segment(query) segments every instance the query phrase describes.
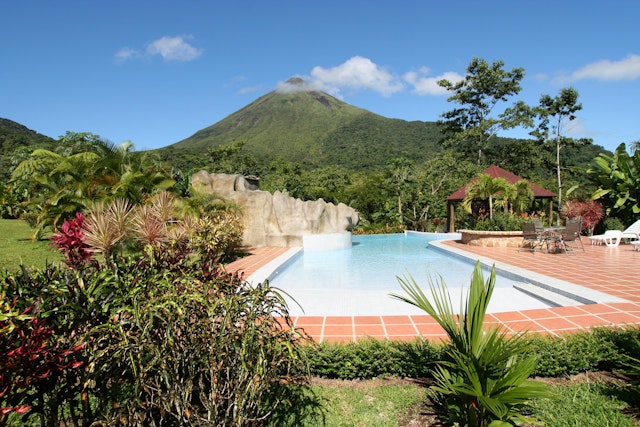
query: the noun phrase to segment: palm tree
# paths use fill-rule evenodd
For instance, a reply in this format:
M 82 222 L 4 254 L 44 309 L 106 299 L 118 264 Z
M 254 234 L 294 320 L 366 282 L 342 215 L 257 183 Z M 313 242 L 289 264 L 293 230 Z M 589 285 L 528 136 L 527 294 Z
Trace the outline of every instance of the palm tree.
M 524 420 L 520 410 L 527 401 L 535 397 L 550 397 L 550 391 L 544 384 L 527 380 L 536 368 L 538 357 L 528 355 L 530 345 L 523 335 L 511 335 L 498 327 L 488 328 L 483 323 L 494 288 L 496 275 L 494 267 L 489 278 L 484 282 L 481 265 L 478 261 L 474 270 L 466 303 L 461 309 L 460 315 L 455 313 L 446 284 L 441 279 L 439 287 L 430 281 L 430 288 L 434 303 L 430 302 L 413 278 L 397 278 L 407 296 L 392 293 L 391 297 L 418 307 L 432 317 L 447 333 L 449 340 L 447 351 L 449 361 L 440 361 L 434 374 L 436 383 L 432 388 L 434 402 L 441 407 L 444 418 L 452 424 L 469 426 L 512 425 Z
M 12 180 L 17 181 L 28 188 L 30 196 L 25 203 L 25 209 L 28 213 L 26 219 L 34 229 L 33 239 L 39 238 L 40 234 L 46 226 L 58 227 L 64 219 L 71 217 L 85 206 L 88 200 L 95 198 L 97 190 L 90 178 L 93 174 L 93 166 L 98 158 L 97 154 L 88 152 L 64 156 L 49 150 L 39 149 L 34 151 L 30 157 L 19 164 L 12 174 Z
M 505 212 L 514 211 L 520 213 L 525 211 L 531 204 L 534 199 L 534 194 L 528 181 L 526 180 L 520 180 L 512 184 L 507 184 L 502 198 L 501 203 L 505 210 Z
M 127 141 L 117 146 L 107 141 L 94 138 L 88 139 L 85 134 L 71 134 L 64 137 L 67 143 L 74 148 L 62 153 L 41 149 L 34 151 L 30 157 L 19 164 L 12 174 L 12 179 L 27 187 L 30 195 L 26 203 L 30 213 L 27 219 L 36 230 L 34 236 L 38 236 L 43 229 L 48 226 L 55 228 L 61 224 L 63 220 L 86 208 L 92 202 L 103 200 L 126 199 L 135 204 L 141 204 L 147 196 L 159 190 L 170 189 L 175 184 L 170 171 L 150 161 L 144 153 L 132 152 L 132 143 Z M 80 138 L 80 143 L 72 144 L 74 135 Z M 77 147 L 82 147 L 87 151 L 77 152 Z
M 495 198 L 501 194 L 504 194 L 510 184 L 503 178 L 495 178 L 487 174 L 480 174 L 477 179 L 468 186 L 466 190 L 466 195 L 462 205 L 470 213 L 473 200 L 488 200 L 489 204 L 490 220 L 493 221 L 493 202 Z

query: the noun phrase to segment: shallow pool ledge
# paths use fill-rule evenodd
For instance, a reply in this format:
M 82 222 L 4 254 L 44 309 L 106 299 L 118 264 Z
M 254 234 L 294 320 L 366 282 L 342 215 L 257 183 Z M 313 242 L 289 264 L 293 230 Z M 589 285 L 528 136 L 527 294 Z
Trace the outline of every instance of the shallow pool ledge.
M 352 233 L 348 232 L 341 233 L 333 233 L 310 235 L 306 235 L 302 236 L 304 250 L 308 252 L 315 251 L 319 251 L 343 249 L 350 248 L 352 245 Z
M 246 279 L 249 282 L 255 284 L 262 283 L 266 280 L 271 280 L 283 269 L 298 255 L 302 253 L 303 249 L 302 247 L 291 247 L 284 253 L 258 269 Z
M 450 233 L 432 232 L 424 232 L 408 230 L 405 230 L 405 235 L 423 236 L 435 238 L 435 240 L 461 240 L 461 233 L 454 232 Z

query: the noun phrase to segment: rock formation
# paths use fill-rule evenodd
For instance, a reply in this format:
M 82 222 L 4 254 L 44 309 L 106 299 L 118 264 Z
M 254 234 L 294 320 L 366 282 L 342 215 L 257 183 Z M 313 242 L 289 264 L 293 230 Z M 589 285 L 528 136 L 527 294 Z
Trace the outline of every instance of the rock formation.
M 302 236 L 333 233 L 342 233 L 350 231 L 359 221 L 358 213 L 352 208 L 342 203 L 335 205 L 321 199 L 314 201 L 302 201 L 277 191 L 273 194 L 258 189 L 257 185 L 251 183 L 243 175 L 211 174 L 201 171 L 192 176 L 192 184 L 197 190 L 220 197 L 239 206 L 242 212 L 244 230 L 243 243 L 248 246 L 302 246 Z

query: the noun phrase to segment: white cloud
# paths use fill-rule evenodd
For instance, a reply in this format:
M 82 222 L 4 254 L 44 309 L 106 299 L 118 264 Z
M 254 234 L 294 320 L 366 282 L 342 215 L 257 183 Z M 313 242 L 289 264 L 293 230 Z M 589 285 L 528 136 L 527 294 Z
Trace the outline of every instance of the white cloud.
M 311 72 L 311 85 L 315 88 L 324 90 L 335 95 L 339 95 L 342 89 L 350 89 L 354 90 L 367 89 L 379 92 L 386 97 L 403 89 L 403 84 L 398 78 L 374 63 L 370 59 L 359 56 L 355 56 L 338 66 L 326 69 L 319 66 L 314 67 Z
M 147 54 L 152 55 L 159 55 L 168 61 L 190 61 L 199 57 L 202 53 L 202 49 L 198 49 L 187 43 L 183 37 L 170 37 L 166 36 L 152 42 L 146 49 Z
M 262 90 L 264 88 L 263 87 L 260 83 L 259 85 L 248 87 L 244 87 L 238 90 L 238 94 L 240 94 L 242 95 L 257 92 Z
M 560 130 L 574 137 L 583 137 L 592 133 L 586 128 L 584 124 L 578 117 L 573 120 L 569 121 L 565 123 L 564 128 Z
M 115 54 L 115 58 L 117 62 L 123 62 L 134 57 L 139 56 L 139 52 L 134 49 L 128 48 L 129 47 L 125 47 L 121 49 Z
M 408 72 L 403 76 L 405 81 L 414 87 L 413 93 L 420 95 L 443 95 L 448 92 L 446 89 L 438 85 L 438 81 L 445 79 L 453 83 L 459 82 L 465 78 L 463 76 L 455 72 L 446 72 L 438 76 L 430 77 L 428 76 L 430 69 L 426 67 L 422 67 L 419 71 L 414 71 Z
M 603 60 L 589 64 L 579 69 L 567 76 L 560 76 L 554 80 L 563 83 L 586 79 L 593 79 L 605 81 L 619 81 L 634 80 L 640 78 L 640 55 L 631 54 L 619 61 Z
M 296 77 L 285 82 L 279 81 L 276 86 L 276 91 L 282 93 L 287 93 L 304 92 L 316 90 L 322 90 L 324 89 L 316 84 L 312 83 L 301 77 Z
M 123 62 L 130 59 L 139 58 L 145 56 L 153 56 L 158 55 L 167 61 L 190 61 L 197 58 L 202 54 L 203 50 L 195 47 L 185 41 L 185 37 L 173 37 L 165 36 L 154 41 L 148 45 L 144 51 L 144 54 L 137 50 L 127 47 L 121 48 L 115 55 L 116 62 Z

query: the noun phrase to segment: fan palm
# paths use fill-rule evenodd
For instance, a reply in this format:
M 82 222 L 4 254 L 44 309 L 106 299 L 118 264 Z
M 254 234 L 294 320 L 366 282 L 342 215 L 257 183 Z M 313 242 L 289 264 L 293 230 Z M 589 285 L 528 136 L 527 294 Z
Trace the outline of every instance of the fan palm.
M 430 302 L 412 277 L 398 278 L 402 288 L 408 296 L 392 293 L 392 297 L 416 306 L 434 318 L 445 331 L 449 339 L 448 354 L 449 360 L 438 363 L 435 375 L 436 384 L 432 388 L 434 401 L 443 408 L 443 417 L 462 426 L 511 425 L 525 418 L 517 411 L 532 397 L 550 397 L 549 389 L 543 384 L 527 380 L 537 366 L 536 356 L 525 356 L 530 346 L 522 335 L 507 336 L 504 330 L 485 327 L 484 320 L 495 283 L 495 267 L 485 283 L 480 263 L 476 263 L 466 304 L 461 301 L 461 315 L 455 314 L 445 282 L 440 279 L 440 287 L 430 280 L 429 284 L 434 303 Z
M 502 203 L 506 213 L 511 209 L 516 212 L 524 212 L 531 204 L 534 199 L 534 194 L 528 181 L 524 180 L 520 180 L 512 184 L 507 184 L 502 198 Z
M 489 204 L 490 220 L 493 220 L 493 207 L 495 198 L 506 191 L 510 184 L 503 178 L 495 178 L 487 174 L 480 174 L 477 180 L 473 181 L 466 189 L 466 195 L 462 204 L 469 213 L 471 210 L 471 205 L 473 201 L 478 199 L 483 200 L 488 200 Z

